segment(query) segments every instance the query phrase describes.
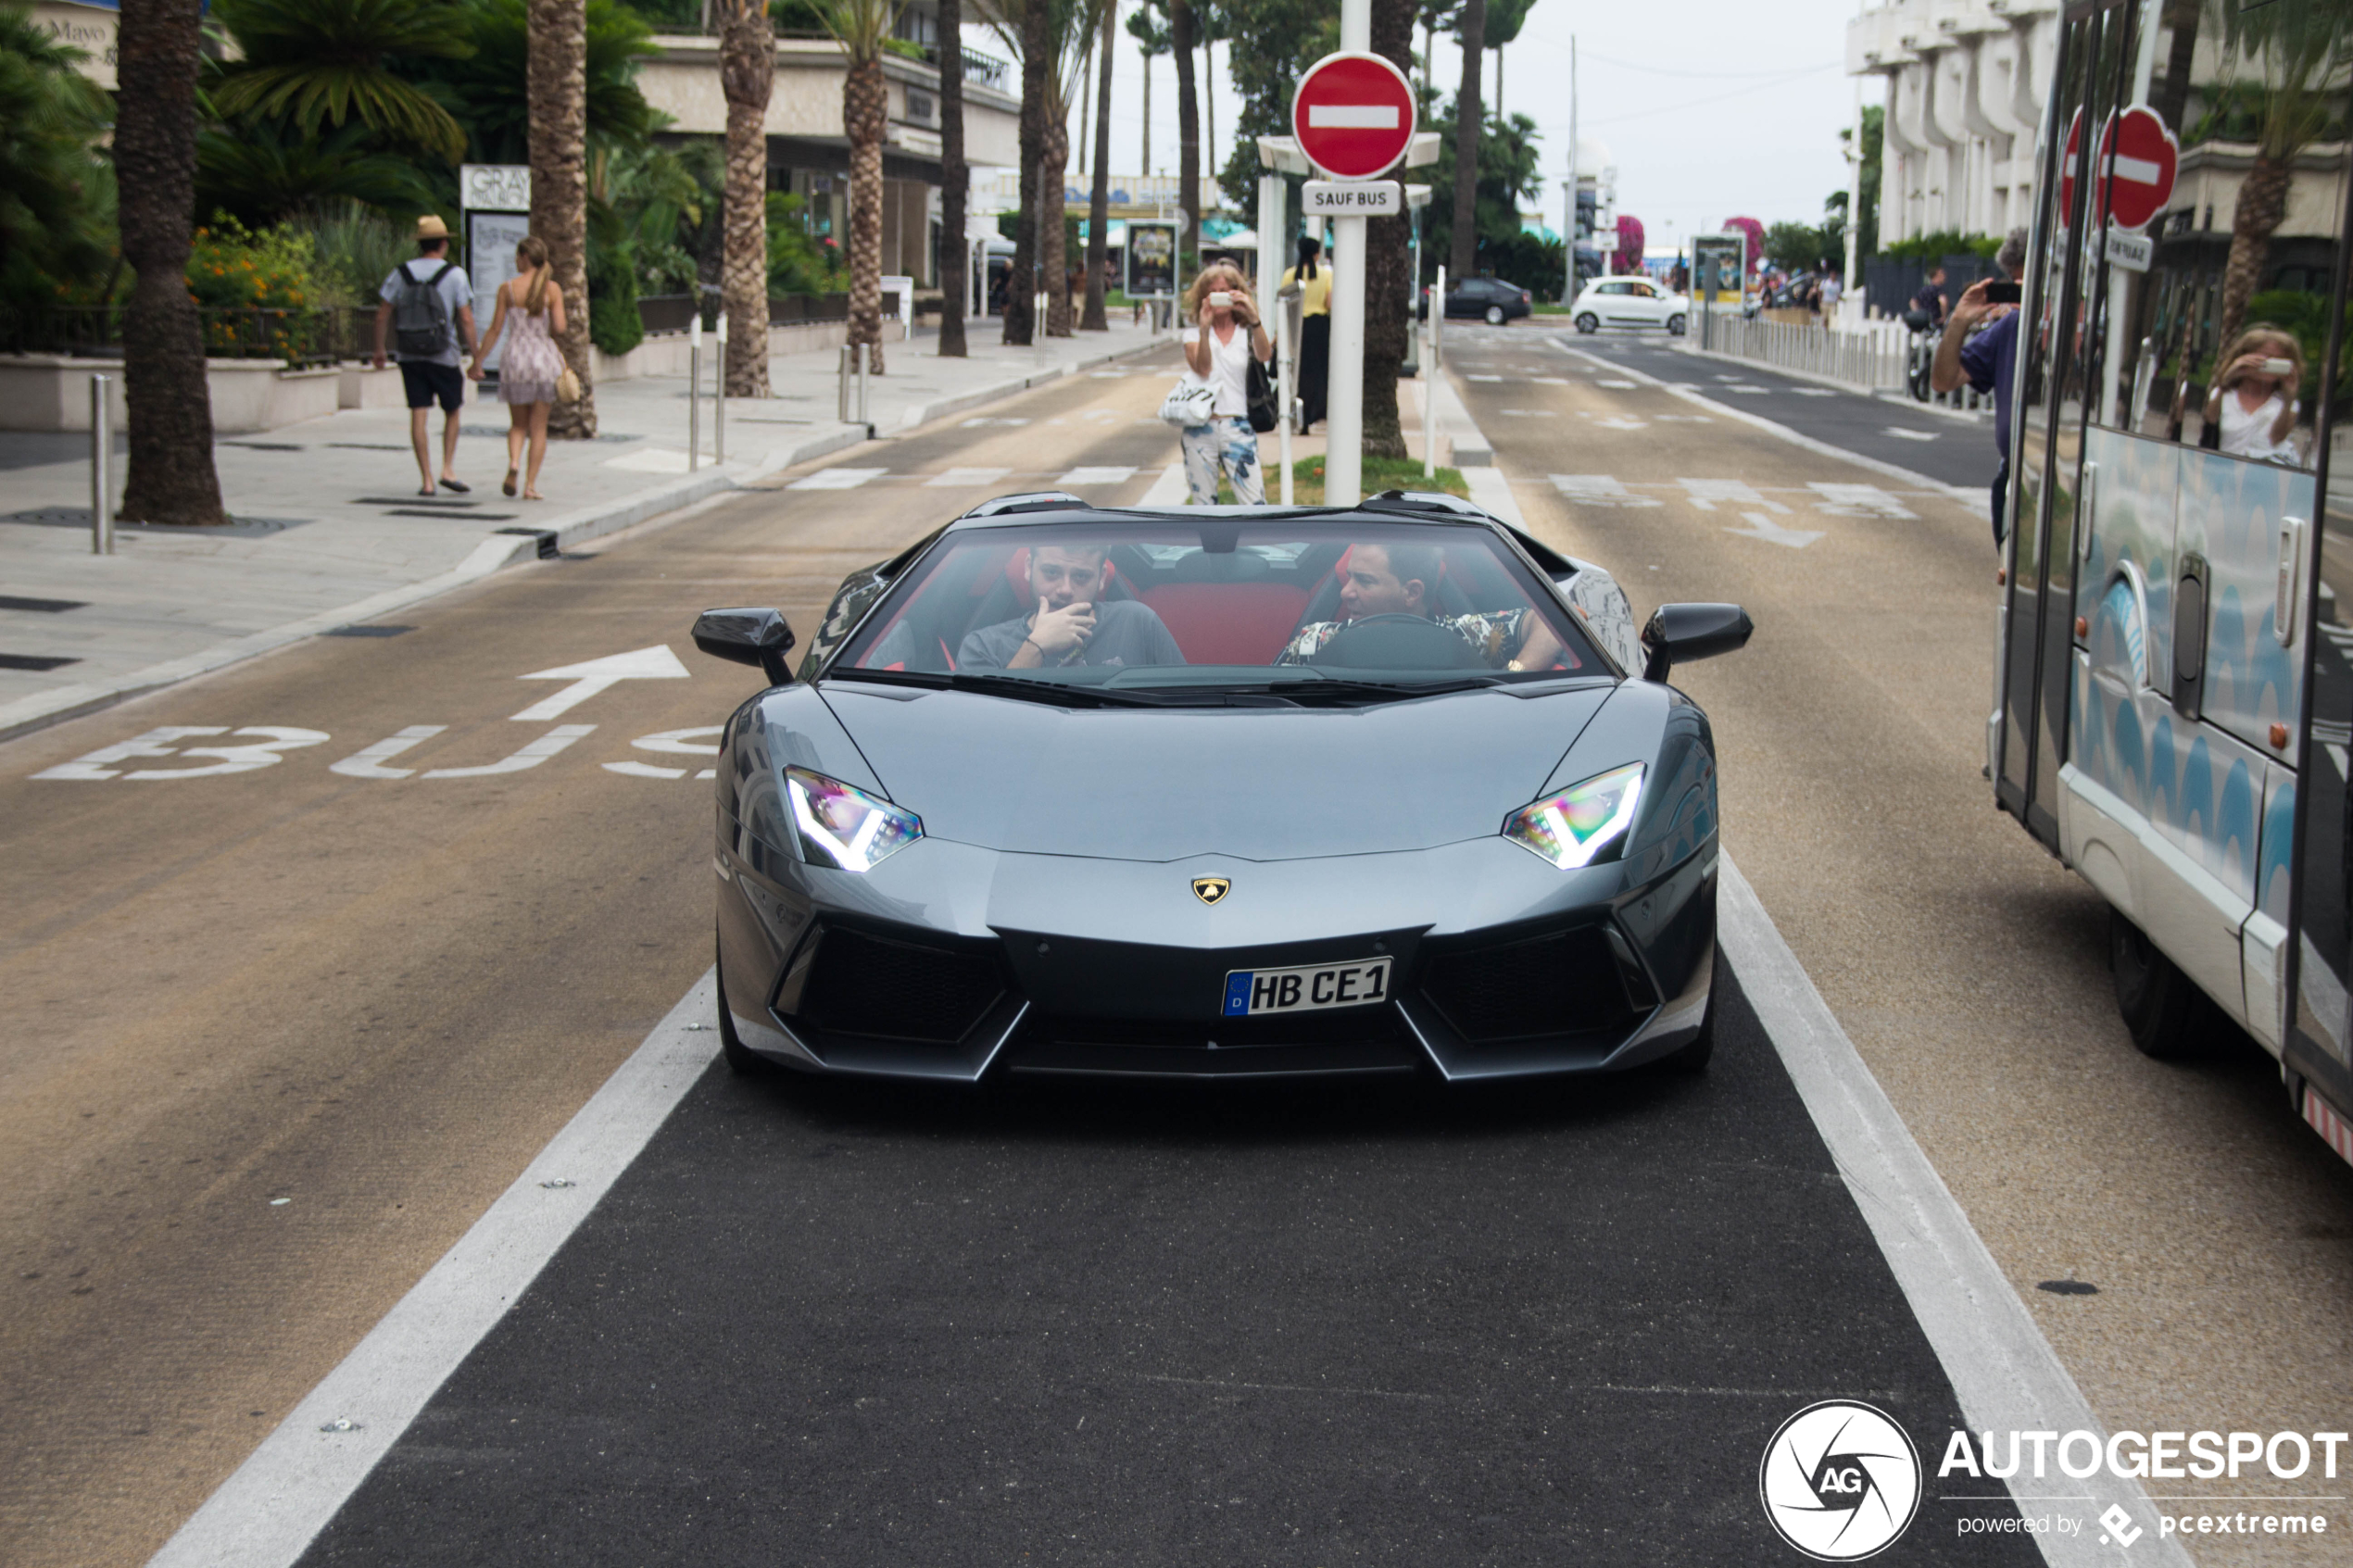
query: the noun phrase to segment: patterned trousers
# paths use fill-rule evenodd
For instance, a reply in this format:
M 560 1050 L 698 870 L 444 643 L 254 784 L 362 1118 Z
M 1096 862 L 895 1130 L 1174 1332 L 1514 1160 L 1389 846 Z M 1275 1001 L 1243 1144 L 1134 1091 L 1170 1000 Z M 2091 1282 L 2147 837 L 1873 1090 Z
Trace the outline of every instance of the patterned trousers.
M 1180 436 L 1190 505 L 1215 505 L 1219 472 L 1221 463 L 1239 504 L 1263 504 L 1265 499 L 1255 433 L 1245 418 L 1219 417 L 1203 425 L 1182 429 Z

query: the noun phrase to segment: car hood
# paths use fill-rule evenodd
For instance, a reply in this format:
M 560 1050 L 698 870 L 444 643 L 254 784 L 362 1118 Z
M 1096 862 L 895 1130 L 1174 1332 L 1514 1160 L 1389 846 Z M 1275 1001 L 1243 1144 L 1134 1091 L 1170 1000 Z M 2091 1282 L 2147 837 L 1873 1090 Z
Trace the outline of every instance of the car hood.
M 1260 861 L 1421 849 L 1498 833 L 1507 813 L 1531 799 L 1613 689 L 1592 685 L 1526 697 L 1489 689 L 1353 709 L 1071 709 L 959 691 L 875 695 L 836 682 L 823 695 L 893 801 L 921 816 L 926 835 L 1011 852 L 1158 861 L 1213 852 Z

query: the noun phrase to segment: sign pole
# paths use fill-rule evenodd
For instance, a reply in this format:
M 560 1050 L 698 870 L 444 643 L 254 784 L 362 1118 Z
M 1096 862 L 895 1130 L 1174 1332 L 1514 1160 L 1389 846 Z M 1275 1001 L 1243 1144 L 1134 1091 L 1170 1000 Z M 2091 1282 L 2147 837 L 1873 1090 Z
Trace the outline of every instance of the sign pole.
M 1360 216 L 1341 216 L 1334 221 L 1334 247 L 1340 254 L 1333 268 L 1329 305 L 1331 320 L 1327 401 L 1327 414 L 1325 501 L 1329 506 L 1354 506 L 1362 500 L 1363 382 L 1367 220 Z M 1370 0 L 1341 0 L 1339 46 L 1342 52 L 1370 52 Z

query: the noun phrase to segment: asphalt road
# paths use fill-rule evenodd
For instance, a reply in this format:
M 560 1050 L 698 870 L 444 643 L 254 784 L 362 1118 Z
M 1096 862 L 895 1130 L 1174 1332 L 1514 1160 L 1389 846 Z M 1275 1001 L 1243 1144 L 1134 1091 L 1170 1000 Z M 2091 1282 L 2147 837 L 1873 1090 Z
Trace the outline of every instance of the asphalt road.
M 739 1080 L 718 1066 L 306 1555 L 305 1565 L 512 1563 L 1751 1563 L 1789 1560 L 1755 1502 L 1759 1456 L 1783 1419 L 1821 1398 L 1869 1399 L 1919 1436 L 1959 1424 L 1951 1390 L 1768 1043 L 1728 985 L 1716 1069 L 1704 1080 L 1658 1077 L 1433 1100 L 1428 1091 L 1060 1092 L 1021 1086 L 978 1100 Z M 2025 1539 L 1959 1535 L 1957 1518 L 2012 1507 L 1931 1499 L 1887 1562 L 2035 1562 Z
M 1022 1088 L 967 1101 L 805 1090 L 710 1074 L 312 1549 L 312 1562 L 1603 1561 L 1780 1562 L 1754 1493 L 1764 1436 L 1810 1399 L 1874 1396 L 1919 1435 L 1950 1428 L 1954 1399 L 1774 1056 L 1733 993 L 1715 1073 L 1507 1097 L 1134 1095 Z M 704 605 L 774 602 L 806 631 L 837 580 L 985 495 L 1057 480 L 1112 503 L 1137 501 L 1174 454 L 1156 374 L 1076 378 L 421 607 L 392 637 L 325 639 L 0 747 L 0 1562 L 140 1562 L 475 1221 L 709 963 L 709 806 L 694 750 L 758 677 L 693 654 L 685 632 Z M 1739 598 L 1760 622 L 1749 651 L 1678 675 L 1713 713 L 1724 758 L 1726 842 L 2097 1410 L 2112 1425 L 2334 1428 L 2353 1306 L 2353 1175 L 2287 1118 L 2259 1055 L 2163 1068 L 2133 1055 L 2106 997 L 2094 898 L 1991 810 L 1980 762 L 1993 580 L 1982 520 L 1949 492 L 1853 467 L 1550 345 L 1542 332 L 1451 328 L 1450 363 L 1539 533 L 1617 569 L 1635 599 Z M 275 744 L 283 761 L 184 779 L 32 777 L 167 726 L 276 727 L 276 734 L 157 739 L 165 755 L 86 763 L 115 774 L 233 763 L 186 747 Z M 2004 1562 L 2013 1542 L 1959 1536 L 1936 1490 L 1889 1561 Z M 570 665 L 660 647 L 682 656 L 547 712 Z
M 1919 1142 L 2109 1429 L 2339 1430 L 2353 1325 L 2353 1172 L 2290 1114 L 2272 1058 L 2235 1033 L 2195 1063 L 2159 1064 L 2135 1053 L 2118 1019 L 2107 962 L 2105 904 L 1994 808 L 1983 769 L 1996 596 L 1991 534 L 1976 495 L 1915 486 L 1750 428 L 1737 414 L 1762 416 L 1834 441 L 1842 410 L 1858 445 L 1888 417 L 1880 399 L 1787 395 L 1717 396 L 1714 408 L 1605 367 L 1657 364 L 1730 370 L 1664 347 L 1626 345 L 1597 363 L 1590 341 L 1520 325 L 1451 330 L 1448 366 L 1540 536 L 1618 571 L 1640 611 L 1667 599 L 1731 600 L 1750 607 L 1759 629 L 1743 655 L 1682 668 L 1673 678 L 1710 711 L 1722 760 L 1724 841 Z M 2198 1560 L 2210 1563 L 2338 1562 L 2339 1545 L 2199 1540 Z M 1959 455 L 1983 432 L 1919 411 Z M 2055 1293 L 2043 1286 L 2071 1281 L 2097 1294 Z M 2261 1491 L 2267 1477 L 2216 1490 Z

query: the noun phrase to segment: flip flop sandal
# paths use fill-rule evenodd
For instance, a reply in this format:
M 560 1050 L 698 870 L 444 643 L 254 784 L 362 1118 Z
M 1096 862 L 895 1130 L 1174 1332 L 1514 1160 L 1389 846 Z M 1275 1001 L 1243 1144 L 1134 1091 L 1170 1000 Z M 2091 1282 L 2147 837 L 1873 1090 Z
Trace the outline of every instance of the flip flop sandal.
M 438 482 L 441 486 L 458 494 L 470 494 L 471 486 L 455 479 L 444 477 Z
M 517 494 L 517 470 L 510 469 L 507 473 L 502 485 L 502 494 L 509 497 L 514 497 Z

